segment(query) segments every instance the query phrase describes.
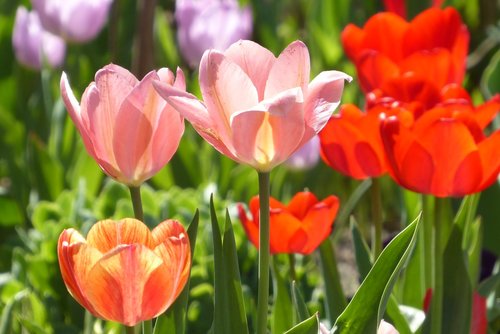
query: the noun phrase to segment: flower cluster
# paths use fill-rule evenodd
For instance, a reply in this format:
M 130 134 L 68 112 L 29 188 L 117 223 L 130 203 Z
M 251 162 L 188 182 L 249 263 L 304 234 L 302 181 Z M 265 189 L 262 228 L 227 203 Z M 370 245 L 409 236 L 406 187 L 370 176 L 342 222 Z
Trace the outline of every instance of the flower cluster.
M 96 37 L 103 27 L 107 20 L 109 11 L 113 0 L 71 0 L 67 1 L 53 0 L 32 0 L 33 11 L 29 11 L 23 6 L 18 7 L 14 25 L 13 38 L 13 44 L 16 56 L 19 62 L 28 67 L 39 70 L 45 62 L 52 67 L 58 67 L 62 65 L 66 50 L 66 41 L 81 43 L 86 42 Z
M 356 66 L 361 86 L 366 94 L 366 113 L 353 106 L 343 106 L 340 113 L 332 118 L 320 135 L 322 156 L 328 165 L 345 174 L 358 179 L 378 176 L 389 173 L 399 185 L 414 191 L 441 197 L 460 196 L 481 191 L 494 181 L 500 170 L 500 160 L 494 150 L 500 143 L 500 134 L 497 130 L 487 137 L 485 129 L 500 109 L 500 94 L 480 106 L 474 106 L 468 93 L 461 86 L 464 77 L 469 34 L 457 11 L 452 8 L 441 9 L 431 8 L 419 14 L 410 22 L 391 12 L 380 13 L 370 18 L 363 28 L 350 24 L 342 32 L 342 41 L 347 54 Z

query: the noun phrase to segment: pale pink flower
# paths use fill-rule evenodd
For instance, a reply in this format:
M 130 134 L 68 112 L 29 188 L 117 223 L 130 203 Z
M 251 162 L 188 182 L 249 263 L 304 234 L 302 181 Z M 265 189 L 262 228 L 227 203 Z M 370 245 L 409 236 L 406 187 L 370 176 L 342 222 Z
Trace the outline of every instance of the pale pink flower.
M 310 70 L 310 62 L 308 48 L 300 41 L 292 42 L 277 58 L 267 49 L 251 41 L 240 41 L 230 46 L 225 52 L 209 50 L 205 52 L 200 63 L 199 80 L 204 102 L 198 100 L 195 96 L 184 91 L 160 82 L 154 83 L 159 93 L 191 123 L 201 136 L 223 154 L 240 163 L 249 165 L 261 172 L 266 172 L 287 159 L 322 129 L 340 102 L 345 80 L 351 81 L 351 77 L 342 72 L 334 71 L 323 71 L 309 84 Z
M 181 91 L 185 90 L 185 81 L 182 71 L 177 70 L 177 79 L 169 69 L 163 68 L 157 71 L 151 71 L 140 81 L 127 70 L 119 66 L 111 64 L 99 70 L 95 76 L 95 81 L 88 86 L 82 97 L 81 106 L 73 94 L 65 73 L 61 76 L 61 94 L 71 117 L 81 135 L 88 152 L 108 175 L 121 182 L 131 186 L 137 186 L 157 173 L 171 158 L 177 149 L 179 142 L 184 130 L 183 118 L 161 98 L 153 87 L 152 82 L 156 80 L 167 86 L 172 86 Z

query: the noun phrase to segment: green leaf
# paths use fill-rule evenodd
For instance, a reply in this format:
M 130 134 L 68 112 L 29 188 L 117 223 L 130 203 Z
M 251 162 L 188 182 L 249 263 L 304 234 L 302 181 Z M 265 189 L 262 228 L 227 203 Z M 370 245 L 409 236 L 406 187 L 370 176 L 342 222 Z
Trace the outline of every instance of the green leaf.
M 399 274 L 405 265 L 411 254 L 416 242 L 420 219 L 420 215 L 417 219 L 395 237 L 383 251 L 359 288 L 351 301 L 345 310 L 336 321 L 333 329 L 334 333 L 344 333 L 355 334 L 376 333 L 380 321 L 385 311 L 386 305 L 391 293 L 392 288 Z
M 327 312 L 328 318 L 332 324 L 343 311 L 347 305 L 347 303 L 340 281 L 340 277 L 337 266 L 335 251 L 331 238 L 328 238 L 320 244 L 320 257 L 323 280 L 326 282 L 325 287 L 326 310 Z
M 298 321 L 302 322 L 303 321 L 307 320 L 311 316 L 308 310 L 304 300 L 295 281 L 293 282 L 292 283 L 292 298 L 294 306 L 298 316 Z
M 364 240 L 358 227 L 354 219 L 351 219 L 351 228 L 355 250 L 356 260 L 360 277 L 360 279 L 364 279 L 370 271 L 372 264 L 370 258 L 370 251 L 368 246 Z M 409 327 L 407 320 L 401 312 L 397 301 L 395 297 L 391 295 L 388 301 L 387 308 L 387 314 L 391 321 L 398 330 L 400 334 L 411 334 L 412 332 Z
M 470 320 L 472 300 L 472 288 L 465 260 L 465 256 L 462 247 L 462 233 L 459 226 L 454 225 L 444 252 L 443 279 L 443 306 L 442 333 L 468 334 L 470 327 Z
M 157 319 L 153 334 L 168 333 L 172 333 L 181 334 L 185 333 L 185 324 L 190 286 L 190 278 L 189 278 L 183 290 L 174 303 L 167 311 L 166 313 Z M 197 210 L 188 228 L 187 232 L 190 243 L 191 257 L 193 260 L 199 222 L 199 211 Z
M 222 239 L 212 197 L 210 201 L 210 207 L 214 253 L 214 274 L 215 299 L 214 312 L 213 333 L 222 334 L 226 334 L 239 333 L 243 334 L 248 333 L 248 328 L 241 284 L 237 254 L 232 226 L 228 212 L 226 215 L 226 219 L 223 232 L 223 239 Z
M 274 300 L 274 306 L 273 304 L 271 319 L 272 333 L 283 333 L 294 325 L 294 310 L 288 287 L 288 282 L 279 271 L 277 264 L 277 257 L 271 258 L 272 265 Z
M 484 73 L 481 79 L 481 88 L 483 93 L 488 99 L 492 97 L 495 93 L 500 91 L 500 50 L 495 53 L 495 54 L 492 58 L 489 64 L 484 71 Z
M 284 333 L 285 334 L 318 334 L 319 332 L 319 321 L 317 313 L 300 323 Z

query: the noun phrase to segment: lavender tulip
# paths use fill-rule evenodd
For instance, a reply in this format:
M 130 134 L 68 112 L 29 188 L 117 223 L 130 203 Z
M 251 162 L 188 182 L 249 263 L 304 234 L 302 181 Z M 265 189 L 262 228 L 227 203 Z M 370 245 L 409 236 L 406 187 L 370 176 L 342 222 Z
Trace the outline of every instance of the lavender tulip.
M 194 68 L 198 65 L 205 50 L 212 49 L 224 50 L 237 41 L 241 39 L 248 39 L 252 31 L 252 13 L 249 7 L 240 8 L 236 0 L 177 0 L 175 16 L 178 28 L 177 32 L 177 36 L 181 52 L 185 60 Z
M 317 163 L 319 159 L 320 155 L 320 148 L 319 137 L 316 135 L 310 139 L 307 143 L 298 150 L 285 162 L 285 166 L 293 170 L 306 170 L 314 167 Z
M 39 13 L 41 22 L 45 28 L 53 33 L 58 35 L 69 41 L 78 42 L 85 42 L 95 38 L 102 29 L 107 20 L 109 11 L 113 0 L 31 0 L 32 4 L 35 10 Z
M 41 24 L 37 12 L 33 11 L 29 12 L 25 7 L 21 6 L 17 9 L 13 32 L 12 41 L 16 57 L 18 61 L 28 67 L 35 69 L 40 69 L 45 60 L 51 67 L 59 67 L 64 61 L 66 45 L 63 39 L 44 30 Z

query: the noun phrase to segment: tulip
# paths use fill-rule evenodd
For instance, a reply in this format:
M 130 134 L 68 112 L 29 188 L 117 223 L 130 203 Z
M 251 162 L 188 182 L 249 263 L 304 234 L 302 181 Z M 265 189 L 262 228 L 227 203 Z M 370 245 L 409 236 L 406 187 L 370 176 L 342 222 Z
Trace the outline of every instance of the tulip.
M 149 72 L 140 82 L 124 68 L 111 64 L 98 71 L 93 82 L 88 86 L 83 95 L 81 105 L 79 105 L 71 90 L 65 72 L 61 79 L 61 95 L 70 115 L 82 137 L 87 151 L 107 174 L 118 181 L 134 187 L 138 186 L 158 172 L 171 159 L 177 148 L 184 129 L 183 118 L 157 94 L 152 85 L 153 80 L 158 80 L 168 86 L 172 85 L 181 90 L 185 90 L 185 81 L 182 71 L 178 70 L 176 79 L 171 71 L 165 68 Z
M 58 35 L 69 41 L 78 42 L 86 42 L 93 39 L 101 31 L 107 20 L 109 10 L 112 4 L 112 0 L 68 0 L 64 1 L 58 0 L 31 0 L 34 9 L 39 13 L 41 22 L 45 28 L 53 33 Z
M 286 167 L 293 170 L 305 170 L 313 168 L 317 163 L 319 159 L 320 155 L 319 146 L 319 136 L 314 136 L 303 146 L 293 154 L 290 157 L 285 163 Z
M 51 67 L 60 67 L 64 61 L 66 48 L 64 40 L 43 29 L 38 14 L 34 11 L 28 12 L 25 7 L 21 6 L 17 10 L 14 24 L 12 41 L 16 57 L 19 62 L 28 67 L 39 70 L 46 61 Z
M 380 324 L 377 331 L 377 334 L 399 334 L 399 332 L 389 323 L 383 320 L 381 320 Z
M 417 15 L 412 21 L 408 22 L 399 16 L 391 12 L 379 13 L 370 18 L 362 29 L 350 23 L 343 31 L 341 38 L 345 50 L 349 58 L 355 63 L 362 89 L 367 93 L 381 86 L 390 79 L 410 72 L 434 82 L 439 89 L 449 83 L 461 84 L 465 73 L 466 58 L 468 50 L 469 34 L 467 28 L 463 23 L 458 12 L 452 8 L 441 9 L 431 8 Z
M 177 24 L 177 37 L 181 53 L 190 66 L 197 67 L 205 50 L 210 49 L 215 49 L 224 50 L 233 43 L 241 39 L 247 39 L 251 36 L 252 28 L 252 13 L 249 6 L 240 9 L 237 0 L 177 0 L 176 5 L 175 16 Z
M 339 113 L 332 116 L 327 124 L 319 134 L 321 149 L 321 156 L 323 160 L 327 165 L 343 174 L 356 179 L 365 179 L 371 177 L 377 177 L 386 173 L 388 169 L 382 140 L 379 129 L 380 123 L 379 115 L 386 109 L 377 107 L 370 109 L 365 113 L 360 110 L 355 106 L 350 104 L 342 105 Z
M 260 172 L 268 172 L 274 167 L 283 162 L 321 130 L 339 103 L 345 80 L 352 80 L 346 73 L 335 71 L 322 72 L 309 84 L 310 65 L 308 49 L 301 41 L 292 42 L 276 59 L 270 51 L 251 41 L 241 41 L 234 44 L 223 53 L 215 50 L 206 51 L 201 61 L 199 79 L 204 102 L 199 101 L 195 96 L 160 82 L 155 82 L 155 86 L 160 94 L 186 118 L 190 121 L 199 134 L 220 152 L 236 161 L 253 167 Z
M 133 219 L 123 219 L 118 221 L 108 220 L 101 221 L 92 226 L 86 239 L 77 231 L 73 229 L 64 230 L 59 237 L 58 246 L 58 257 L 62 276 L 68 290 L 79 303 L 94 315 L 100 318 L 121 323 L 128 326 L 133 326 L 142 321 L 152 319 L 165 311 L 175 300 L 182 290 L 188 279 L 191 261 L 189 240 L 183 227 L 177 220 L 166 220 L 151 231 L 140 221 Z
M 293 197 L 288 205 L 283 204 L 271 197 L 270 200 L 270 249 L 272 254 L 283 253 L 289 253 L 311 254 L 331 232 L 333 223 L 339 207 L 339 202 L 338 198 L 334 196 L 329 196 L 320 202 L 312 192 L 299 192 Z M 248 218 L 242 204 L 238 205 L 239 216 L 248 237 L 253 244 L 258 248 L 259 244 L 259 197 L 256 196 L 251 199 L 249 206 L 252 217 L 252 221 Z
M 500 156 L 497 151 L 500 144 L 500 130 L 495 131 L 488 137 L 483 133 L 484 129 L 500 109 L 500 95 L 496 95 L 493 99 L 482 105 L 475 108 L 461 99 L 451 99 L 428 111 L 413 122 L 404 121 L 397 115 L 389 116 L 382 122 L 381 133 L 389 164 L 392 177 L 402 186 L 413 191 L 425 194 L 432 194 L 438 197 L 463 196 L 481 191 L 493 183 L 496 179 L 500 170 Z

